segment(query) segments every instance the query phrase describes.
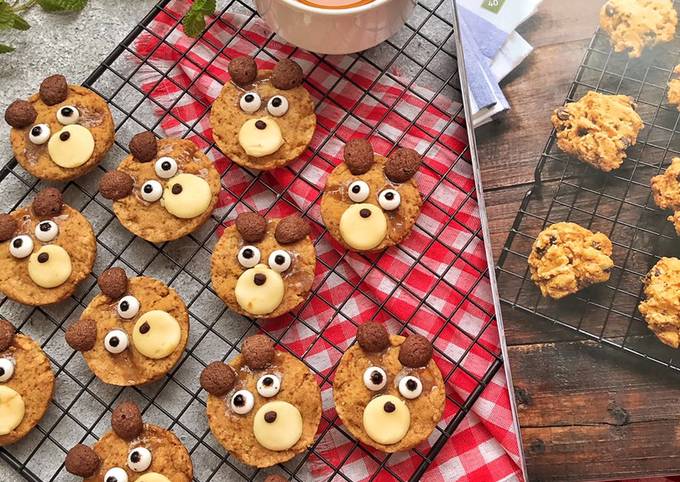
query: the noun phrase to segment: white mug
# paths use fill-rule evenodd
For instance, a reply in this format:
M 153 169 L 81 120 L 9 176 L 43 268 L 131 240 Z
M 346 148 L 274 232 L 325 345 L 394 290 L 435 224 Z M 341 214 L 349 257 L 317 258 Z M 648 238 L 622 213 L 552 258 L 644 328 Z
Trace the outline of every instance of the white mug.
M 356 7 L 335 9 L 314 7 L 295 0 L 255 0 L 258 12 L 272 30 L 290 43 L 306 50 L 323 54 L 345 54 L 357 52 L 376 46 L 399 31 L 414 9 L 417 0 L 378 0 Z

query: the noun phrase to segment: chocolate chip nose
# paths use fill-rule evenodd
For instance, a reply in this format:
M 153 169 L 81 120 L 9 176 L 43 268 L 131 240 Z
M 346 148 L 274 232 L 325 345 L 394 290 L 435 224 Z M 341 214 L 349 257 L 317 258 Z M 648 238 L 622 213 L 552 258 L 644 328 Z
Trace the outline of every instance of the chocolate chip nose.
M 255 124 L 255 127 L 260 130 L 264 130 L 267 128 L 267 124 L 263 121 L 262 120 L 258 120 Z
M 277 416 L 276 412 L 272 411 L 269 411 L 265 413 L 264 418 L 267 423 L 272 423 L 276 421 L 277 417 Z
M 256 273 L 254 276 L 253 280 L 256 286 L 262 286 L 266 281 L 266 275 L 262 273 Z
M 173 194 L 177 195 L 181 193 L 183 190 L 181 184 L 174 184 L 171 189 Z
M 62 132 L 59 137 L 61 141 L 68 141 L 70 137 L 70 132 L 66 131 L 64 132 Z
M 391 402 L 389 401 L 384 404 L 384 411 L 388 413 L 391 413 L 395 411 L 396 410 L 396 406 Z
M 141 334 L 145 334 L 149 332 L 150 330 L 150 325 L 146 322 L 140 326 L 139 331 Z
M 361 209 L 359 215 L 363 218 L 367 218 L 371 216 L 371 212 L 369 209 L 365 208 L 363 209 Z
M 49 259 L 49 254 L 43 252 L 38 255 L 37 259 L 39 263 L 44 263 L 48 261 Z

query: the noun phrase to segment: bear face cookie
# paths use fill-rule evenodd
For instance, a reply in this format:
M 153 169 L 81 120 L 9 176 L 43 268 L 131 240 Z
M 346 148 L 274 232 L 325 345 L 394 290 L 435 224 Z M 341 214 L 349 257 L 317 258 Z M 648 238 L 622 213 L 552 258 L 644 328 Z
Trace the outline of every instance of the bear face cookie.
M 355 139 L 347 143 L 344 150 L 344 161 L 332 171 L 326 182 L 321 202 L 321 215 L 330 234 L 345 247 L 351 250 L 361 252 L 376 252 L 397 244 L 409 234 L 420 212 L 421 197 L 414 177 L 422 161 L 415 150 L 401 148 L 396 150 L 387 158 L 374 154 L 371 144 L 366 139 Z
M 213 163 L 192 141 L 172 138 L 158 140 L 153 133 L 148 131 L 134 136 L 129 145 L 131 154 L 122 161 L 116 170 L 106 173 L 100 181 L 99 188 L 102 196 L 113 201 L 113 211 L 123 226 L 135 235 L 154 243 L 158 243 L 178 239 L 198 229 L 210 216 L 217 202 L 220 189 L 220 177 Z
M 41 179 L 56 181 L 66 181 L 81 176 L 96 166 L 113 145 L 115 135 L 113 119 L 107 103 L 98 95 L 86 88 L 75 85 L 69 85 L 63 75 L 54 75 L 45 79 L 40 86 L 39 92 L 26 100 L 16 100 L 5 110 L 5 120 L 11 126 L 10 139 L 14 153 L 19 164 L 31 174 Z
M 96 254 L 96 240 L 91 226 L 85 217 L 76 210 L 63 203 L 61 192 L 54 188 L 46 188 L 38 193 L 30 206 L 21 208 L 8 214 L 0 214 L 0 291 L 9 298 L 27 305 L 41 306 L 62 301 L 74 292 L 78 284 L 91 273 Z
M 15 333 L 15 329 L 8 321 L 0 319 L 0 446 L 5 446 L 16 442 L 28 434 L 42 418 L 48 409 L 54 390 L 54 377 L 49 360 L 38 344 L 27 336 Z
M 98 283 L 102 292 L 92 300 L 82 314 L 80 319 L 66 330 L 66 341 L 74 349 L 81 352 L 86 362 L 94 374 L 105 383 L 120 386 L 136 386 L 157 380 L 170 371 L 179 360 L 187 343 L 189 328 L 189 319 L 186 306 L 175 290 L 156 279 L 141 276 L 128 279 L 123 268 L 110 268 L 100 275 Z
M 241 354 L 228 363 L 214 362 L 204 369 L 200 377 L 201 386 L 208 392 L 207 413 L 211 431 L 224 448 L 244 463 L 257 467 L 267 467 L 290 460 L 312 444 L 319 425 L 322 408 L 320 390 L 314 375 L 302 362 L 290 354 L 275 350 L 271 341 L 265 335 L 257 335 L 246 339 L 242 345 Z
M 108 432 L 91 448 L 81 444 L 74 446 L 68 453 L 65 460 L 65 467 L 68 472 L 79 477 L 83 477 L 85 482 L 191 482 L 193 475 L 193 466 L 188 451 L 174 433 L 155 425 L 144 423 L 139 408 L 133 402 L 124 402 L 113 410 L 111 421 L 112 430 Z
M 302 85 L 304 76 L 301 67 L 289 58 L 278 62 L 273 70 L 259 70 L 253 57 L 238 57 L 231 61 L 228 67 L 232 82 L 225 84 L 219 96 L 211 107 L 211 120 L 214 140 L 222 152 L 233 161 L 244 167 L 260 170 L 269 170 L 287 165 L 301 155 L 309 144 L 316 127 L 316 117 L 311 96 Z
M 426 338 L 414 334 L 407 337 L 388 335 L 383 325 L 371 322 L 361 325 L 357 332 L 357 343 L 346 351 L 337 368 L 333 384 L 333 394 L 337 413 L 348 430 L 361 442 L 382 451 L 390 453 L 410 449 L 427 439 L 441 419 L 445 402 L 445 388 L 440 370 L 432 359 L 432 345 Z
M 280 219 L 267 219 L 256 213 L 242 213 L 237 218 L 235 224 L 227 228 L 215 247 L 211 260 L 212 283 L 216 292 L 232 310 L 247 316 L 261 318 L 272 318 L 280 316 L 295 308 L 306 299 L 313 283 L 316 263 L 316 251 L 309 235 L 310 228 L 307 222 L 295 215 Z

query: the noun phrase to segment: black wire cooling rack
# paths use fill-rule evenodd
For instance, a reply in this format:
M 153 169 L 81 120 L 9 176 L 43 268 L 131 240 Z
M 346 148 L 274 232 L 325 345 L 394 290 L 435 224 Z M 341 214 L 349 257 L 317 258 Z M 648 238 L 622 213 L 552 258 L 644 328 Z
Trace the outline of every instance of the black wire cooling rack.
M 665 219 L 670 213 L 658 209 L 654 204 L 650 188 L 651 178 L 663 171 L 680 152 L 679 111 L 666 100 L 667 86 L 675 66 L 680 63 L 680 38 L 647 52 L 639 59 L 629 59 L 627 55 L 612 51 L 607 34 L 600 29 L 594 35 L 567 96 L 567 101 L 576 100 L 591 90 L 609 94 L 624 94 L 634 97 L 645 126 L 636 145 L 628 150 L 628 157 L 621 168 L 609 173 L 600 172 L 561 152 L 557 146 L 554 129 L 536 168 L 535 183 L 525 196 L 499 259 L 498 279 L 502 301 L 513 307 L 539 316 L 575 331 L 598 342 L 669 367 L 680 371 L 680 353 L 662 344 L 648 329 L 636 307 L 643 298 L 642 278 L 661 256 L 680 256 L 680 243 L 671 224 Z M 608 235 L 612 241 L 615 266 L 607 283 L 592 287 L 559 301 L 543 298 L 532 282 L 527 262 L 531 247 L 539 232 L 548 225 L 559 221 L 570 221 Z
M 111 408 L 120 400 L 135 399 L 142 407 L 146 420 L 174 430 L 189 450 L 194 461 L 195 481 L 226 480 L 261 480 L 268 472 L 246 467 L 224 451 L 210 435 L 205 418 L 205 394 L 198 385 L 199 370 L 214 359 L 234 357 L 244 337 L 264 328 L 259 322 L 232 315 L 216 297 L 209 283 L 209 257 L 222 221 L 233 218 L 233 205 L 216 213 L 201 230 L 181 240 L 156 246 L 128 234 L 115 220 L 109 203 L 97 195 L 97 180 L 105 170 L 115 167 L 126 152 L 125 136 L 145 128 L 161 132 L 159 116 L 148 113 L 158 108 L 168 116 L 181 97 L 193 95 L 187 90 L 170 105 L 162 106 L 140 88 L 137 74 L 142 64 L 156 70 L 160 81 L 169 75 L 137 55 L 132 45 L 143 34 L 158 36 L 147 27 L 160 14 L 170 15 L 168 0 L 160 1 L 83 83 L 107 99 L 115 115 L 118 141 L 98 172 L 62 186 L 67 202 L 85 214 L 93 224 L 99 242 L 95 274 L 114 264 L 125 267 L 128 272 L 156 276 L 175 288 L 184 297 L 191 316 L 190 341 L 183 359 L 164 380 L 147 386 L 123 389 L 102 384 L 91 374 L 80 357 L 64 343 L 64 332 L 98 291 L 94 276 L 87 279 L 69 301 L 41 308 L 29 308 L 4 299 L 0 303 L 0 314 L 15 323 L 19 330 L 39 341 L 51 360 L 57 376 L 56 393 L 52 406 L 37 428 L 23 441 L 0 450 L 0 455 L 29 481 L 73 480 L 62 467 L 67 449 L 80 442 L 91 444 L 109 429 Z M 434 342 L 444 330 L 455 331 L 466 342 L 466 349 L 455 355 L 435 348 L 447 367 L 443 374 L 448 383 L 454 374 L 464 375 L 470 387 L 467 397 L 448 395 L 447 404 L 453 414 L 448 423 L 439 425 L 426 450 L 415 449 L 419 462 L 409 469 L 398 468 L 398 458 L 366 449 L 352 440 L 324 401 L 325 410 L 316 442 L 309 451 L 274 470 L 293 480 L 310 480 L 309 463 L 326 465 L 329 480 L 351 480 L 343 471 L 343 465 L 359 453 L 370 461 L 368 479 L 419 480 L 503 363 L 499 348 L 489 348 L 482 338 L 486 330 L 496 330 L 494 311 L 477 304 L 473 295 L 480 283 L 488 282 L 488 269 L 470 261 L 468 253 L 471 244 L 483 242 L 480 225 L 466 226 L 462 212 L 475 204 L 474 189 L 463 189 L 449 179 L 459 163 L 470 163 L 457 151 L 430 192 L 444 185 L 460 194 L 460 202 L 449 211 L 438 208 L 448 221 L 467 230 L 466 241 L 459 246 L 447 246 L 450 265 L 445 271 L 435 271 L 421 258 L 430 247 L 425 245 L 419 254 L 400 248 L 399 256 L 407 260 L 408 270 L 398 276 L 380 264 L 381 255 L 364 258 L 371 266 L 358 282 L 347 278 L 337 266 L 347 253 L 338 253 L 333 263 L 319 257 L 325 275 L 317 278 L 310 299 L 321 299 L 318 291 L 334 277 L 350 284 L 352 290 L 327 308 L 329 316 L 320 327 L 305 318 L 305 305 L 294 313 L 290 325 L 269 335 L 287 350 L 297 328 L 313 334 L 313 339 L 300 358 L 316 373 L 322 388 L 330 386 L 333 370 L 320 370 L 312 357 L 317 343 L 332 347 L 339 355 L 344 351 L 325 335 L 336 319 L 345 317 L 345 306 L 358 298 L 374 307 L 373 319 L 395 319 L 387 302 L 361 290 L 368 274 L 376 269 L 394 284 L 392 295 L 416 298 L 418 310 L 434 311 L 444 322 L 435 332 Z M 442 95 L 460 97 L 452 24 L 453 12 L 450 0 L 425 0 L 417 4 L 414 16 L 400 34 L 377 49 L 356 56 L 399 85 L 405 94 L 419 98 L 424 108 L 440 109 L 449 121 L 439 126 L 428 126 L 427 145 L 421 146 L 424 153 L 440 142 L 441 135 L 457 123 L 462 129 L 462 106 L 455 102 L 453 111 L 441 110 L 436 101 Z M 8 211 L 28 202 L 44 184 L 29 176 L 12 160 L 0 171 L 1 209 Z M 436 285 L 423 294 L 410 291 L 402 281 L 417 267 L 459 291 L 461 299 L 450 312 L 442 312 L 428 300 Z M 464 305 L 475 305 L 486 321 L 483 328 L 471 334 L 454 320 Z M 351 444 L 341 457 L 329 461 L 318 448 L 325 438 L 343 437 Z M 489 363 L 482 376 L 467 369 L 465 359 L 472 349 L 484 351 Z M 446 273 L 453 265 L 462 266 L 472 279 L 464 289 L 451 284 Z M 238 12 L 252 19 L 257 15 L 251 2 L 231 0 L 222 12 Z M 420 114 L 409 115 L 398 112 L 397 103 L 385 105 L 390 115 L 400 116 L 411 128 L 420 121 Z M 379 123 L 367 124 L 356 111 L 343 113 L 359 120 L 373 136 L 384 136 Z M 283 192 L 263 183 L 279 202 L 292 204 Z M 175 27 L 158 39 L 157 48 L 173 48 L 166 40 L 175 31 Z M 436 96 L 423 96 L 416 86 L 425 81 Z M 386 72 L 395 65 L 406 65 L 399 78 Z M 273 37 L 257 47 L 259 53 L 272 56 L 267 46 Z M 409 330 L 410 319 L 396 320 L 400 331 Z M 316 92 L 320 102 L 335 102 L 325 92 Z M 262 180 L 258 173 L 249 173 L 251 185 Z M 316 56 L 317 65 L 330 67 L 324 56 Z M 242 203 L 245 190 L 229 194 Z M 174 118 L 191 134 L 195 127 Z M 319 224 L 316 244 L 326 235 Z M 334 129 L 327 137 L 344 141 Z M 418 224 L 416 228 L 428 233 L 428 226 Z M 320 148 L 313 148 L 313 155 L 323 155 Z M 237 166 L 232 166 L 224 175 L 232 175 Z M 222 21 L 218 15 L 207 27 Z M 208 140 L 207 153 L 215 146 Z M 342 82 L 353 82 L 343 75 Z

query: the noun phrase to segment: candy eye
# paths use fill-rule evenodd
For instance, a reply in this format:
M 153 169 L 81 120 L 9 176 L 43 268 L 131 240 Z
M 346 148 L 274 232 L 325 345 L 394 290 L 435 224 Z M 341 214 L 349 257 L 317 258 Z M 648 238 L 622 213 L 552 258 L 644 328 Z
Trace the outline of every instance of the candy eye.
M 278 95 L 271 98 L 268 102 L 267 106 L 267 110 L 272 116 L 276 117 L 280 117 L 286 114 L 288 110 L 289 106 L 288 101 L 284 96 Z
M 104 478 L 104 482 L 128 482 L 128 475 L 124 469 L 117 467 L 115 467 L 110 469 L 105 473 Z
M 245 268 L 252 268 L 260 262 L 261 256 L 259 249 L 253 246 L 245 246 L 240 249 L 237 257 L 240 264 Z
M 270 268 L 279 273 L 286 271 L 291 265 L 292 261 L 291 257 L 289 253 L 283 250 L 274 250 L 270 255 L 268 261 Z
M 280 378 L 278 376 L 271 374 L 266 374 L 259 379 L 256 384 L 258 393 L 265 398 L 269 398 L 274 396 L 278 394 L 280 390 L 281 382 Z
M 58 110 L 56 115 L 58 122 L 64 125 L 75 124 L 79 120 L 80 114 L 77 108 L 73 106 L 63 106 Z
M 120 317 L 126 319 L 130 319 L 134 317 L 138 312 L 140 308 L 140 304 L 137 298 L 131 295 L 127 295 L 120 299 L 117 306 L 117 311 Z
M 21 235 L 14 238 L 10 241 L 9 251 L 12 256 L 19 259 L 25 258 L 31 254 L 34 246 L 33 241 L 31 237 L 27 235 Z
M 387 377 L 385 371 L 381 368 L 373 366 L 368 368 L 364 372 L 363 377 L 363 381 L 366 387 L 367 388 L 372 391 L 378 391 L 384 388 L 387 381 Z
M 148 469 L 152 462 L 152 454 L 147 448 L 143 447 L 137 447 L 129 452 L 127 463 L 128 467 L 135 472 L 142 472 Z
M 348 195 L 351 200 L 358 203 L 364 201 L 368 198 L 370 191 L 369 187 L 367 183 L 363 181 L 355 181 L 350 184 L 348 191 Z
M 396 190 L 390 189 L 386 189 L 379 194 L 378 201 L 383 210 L 390 211 L 397 209 L 399 207 L 401 199 L 400 200 L 400 195 Z
M 52 221 L 43 221 L 38 224 L 35 229 L 35 236 L 39 241 L 43 242 L 47 242 L 51 241 L 57 237 L 59 230 L 57 224 Z
M 411 376 L 405 376 L 400 380 L 398 385 L 399 391 L 402 396 L 407 399 L 414 399 L 418 397 L 422 392 L 422 383 L 417 377 Z
M 177 163 L 173 158 L 169 157 L 161 157 L 156 161 L 155 166 L 155 171 L 157 175 L 161 178 L 166 179 L 173 177 L 177 172 L 178 168 Z
M 246 92 L 240 99 L 240 108 L 245 112 L 251 114 L 259 110 L 262 102 L 260 97 L 258 93 L 254 92 Z
M 14 364 L 12 360 L 5 358 L 0 358 L 0 382 L 6 382 L 11 379 L 14 373 Z
M 40 124 L 32 127 L 29 134 L 29 139 L 33 144 L 40 145 L 45 143 L 49 140 L 51 133 L 49 126 L 46 124 Z
M 240 415 L 244 415 L 250 412 L 254 405 L 254 399 L 253 395 L 250 391 L 246 390 L 239 390 L 232 396 L 231 401 L 231 407 L 234 412 Z
M 160 199 L 163 193 L 163 189 L 161 185 L 158 181 L 154 180 L 149 180 L 144 183 L 140 191 L 141 198 L 148 202 L 154 202 Z
M 124 351 L 128 347 L 129 341 L 127 333 L 121 330 L 111 330 L 105 337 L 104 341 L 105 349 L 109 352 L 113 354 L 118 354 Z

